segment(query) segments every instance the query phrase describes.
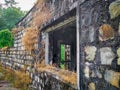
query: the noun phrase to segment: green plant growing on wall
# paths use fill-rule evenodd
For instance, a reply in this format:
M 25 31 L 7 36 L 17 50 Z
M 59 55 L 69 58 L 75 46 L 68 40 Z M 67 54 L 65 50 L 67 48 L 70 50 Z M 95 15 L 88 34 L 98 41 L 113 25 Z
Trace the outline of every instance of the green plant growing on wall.
M 7 47 L 7 46 L 10 47 L 13 45 L 13 37 L 12 32 L 7 29 L 0 31 L 0 48 Z

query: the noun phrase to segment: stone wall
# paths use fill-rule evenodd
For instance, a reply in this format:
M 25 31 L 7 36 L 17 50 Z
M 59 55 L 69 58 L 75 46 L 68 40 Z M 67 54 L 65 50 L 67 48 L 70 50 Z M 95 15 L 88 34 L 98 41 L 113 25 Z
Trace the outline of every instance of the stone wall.
M 48 24 L 52 24 L 57 21 L 59 22 L 58 19 L 59 19 L 63 16 L 70 12 L 71 11 L 76 8 L 77 4 L 77 0 L 48 0 L 46 3 L 46 5 L 49 9 L 51 13 L 51 16 L 49 20 L 45 23 L 43 25 L 41 28 L 43 29 L 48 26 L 50 25 Z M 82 2 L 85 0 L 80 1 Z
M 120 88 L 120 62 L 119 58 L 120 42 L 120 37 L 118 31 L 119 27 L 120 17 L 119 16 L 114 19 L 112 19 L 110 18 L 109 7 L 110 3 L 116 0 L 87 0 L 81 5 L 80 6 L 80 68 L 81 68 L 80 72 L 81 78 L 80 80 L 81 84 L 80 84 L 82 89 L 85 90 L 119 90 Z
M 32 57 L 30 52 L 27 52 L 23 50 L 17 50 L 9 49 L 11 50 L 1 51 L 0 52 L 0 60 L 2 64 L 9 67 L 13 69 L 20 70 L 18 69 L 24 68 L 25 65 L 29 66 L 28 67 L 27 66 L 28 70 L 30 65 L 33 65 L 33 62 L 34 58 Z
M 65 81 L 61 81 L 61 79 L 57 76 L 56 75 L 46 71 L 44 72 L 39 72 L 35 70 L 35 72 L 33 73 L 31 73 L 32 83 L 32 88 L 34 88 L 36 90 L 77 90 L 76 87 L 64 82 Z
M 116 1 L 114 0 L 85 0 L 87 1 L 81 0 L 85 2 L 81 4 L 80 5 L 79 11 L 80 15 L 80 24 L 79 22 L 80 30 L 80 79 L 80 84 L 81 90 L 119 90 L 120 88 L 120 36 L 119 32 L 120 26 L 119 27 L 120 18 L 119 16 L 113 19 L 110 18 L 109 7 L 111 2 Z M 65 83 L 59 79 L 56 75 L 46 72 L 39 72 L 35 70 L 35 72 L 31 74 L 31 76 L 33 80 L 33 87 L 37 90 L 76 90 L 75 88 L 70 85 Z M 2 61 L 6 60 L 5 62 L 9 65 L 7 62 L 9 62 L 13 61 L 19 63 L 20 63 L 24 60 L 25 53 L 24 53 L 20 51 L 10 52 L 0 53 L 0 57 Z M 71 1 L 75 1 L 73 0 L 69 0 L 72 2 L 70 6 L 70 3 L 68 7 L 59 8 L 61 4 L 60 4 L 55 0 L 54 1 L 55 6 L 57 6 L 58 3 L 58 7 L 55 7 L 54 8 L 55 10 L 51 21 L 46 22 L 52 26 L 50 23 L 54 24 L 55 23 L 51 23 L 56 20 L 63 15 L 69 12 L 70 8 L 70 7 L 74 2 Z M 40 41 L 43 42 L 39 47 L 44 48 L 45 44 L 45 39 L 44 35 L 39 35 L 41 36 Z M 59 0 L 59 2 L 63 4 L 67 4 L 68 2 L 67 3 L 68 0 L 64 0 L 65 3 Z M 59 14 L 57 12 L 60 10 Z M 61 12 L 62 9 L 64 13 Z M 25 64 L 25 62 L 21 63 L 24 64 Z M 11 66 L 14 64 L 10 65 Z
M 4 51 L 0 52 L 0 60 L 3 66 L 8 67 L 14 70 L 20 70 L 22 67 L 22 69 L 26 67 L 26 69 L 30 74 L 32 80 L 32 84 L 29 85 L 33 87 L 31 87 L 32 89 L 33 90 L 78 90 L 75 88 L 77 87 L 70 84 L 63 81 L 62 80 L 61 78 L 56 75 L 52 73 L 47 71 L 41 72 L 39 71 L 38 73 L 37 69 L 34 68 L 36 67 L 32 68 L 31 67 L 32 63 L 33 65 L 33 60 L 35 60 L 28 57 L 30 57 L 30 53 L 27 52 L 27 53 L 24 51 L 6 50 L 8 51 Z M 18 55 L 22 57 L 17 57 Z M 21 58 L 23 59 L 20 59 Z

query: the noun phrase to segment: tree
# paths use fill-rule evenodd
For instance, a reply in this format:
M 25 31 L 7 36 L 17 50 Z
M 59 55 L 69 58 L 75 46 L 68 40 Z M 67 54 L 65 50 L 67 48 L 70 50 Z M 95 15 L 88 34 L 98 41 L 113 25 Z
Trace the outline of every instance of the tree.
M 8 7 L 13 7 L 18 3 L 14 1 L 16 0 L 3 0 L 5 1 L 5 5 Z
M 3 30 L 1 30 L 0 33 L 0 48 L 2 48 L 8 46 L 9 47 L 13 45 L 13 37 L 12 32 L 7 29 Z
M 0 10 L 2 8 L 2 4 L 0 2 Z
M 20 8 L 12 7 L 7 7 L 9 8 L 4 8 L 0 14 L 0 30 L 3 29 L 7 29 L 11 30 L 20 19 L 25 15 L 23 11 L 20 10 Z

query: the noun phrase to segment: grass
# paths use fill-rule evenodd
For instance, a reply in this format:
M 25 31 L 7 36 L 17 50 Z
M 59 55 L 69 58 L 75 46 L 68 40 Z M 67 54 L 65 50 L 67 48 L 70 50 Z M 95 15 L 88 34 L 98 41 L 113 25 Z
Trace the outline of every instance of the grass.
M 4 80 L 9 82 L 12 83 L 15 88 L 19 88 L 21 90 L 28 90 L 28 86 L 30 82 L 31 84 L 31 78 L 30 80 L 29 74 L 23 71 L 13 71 L 13 70 L 9 68 L 5 68 L 1 65 L 3 64 L 0 64 L 0 71 L 1 75 L 0 76 L 0 80 Z
M 50 74 L 55 74 L 56 75 L 60 78 L 63 79 L 61 80 L 67 83 L 71 84 L 75 86 L 77 85 L 77 80 L 76 76 L 77 76 L 75 72 L 74 74 L 74 72 L 62 69 L 56 69 L 58 68 L 51 66 L 53 65 L 46 65 L 43 63 L 41 64 L 37 64 L 36 66 L 39 72 L 45 72 L 46 71 L 52 73 Z

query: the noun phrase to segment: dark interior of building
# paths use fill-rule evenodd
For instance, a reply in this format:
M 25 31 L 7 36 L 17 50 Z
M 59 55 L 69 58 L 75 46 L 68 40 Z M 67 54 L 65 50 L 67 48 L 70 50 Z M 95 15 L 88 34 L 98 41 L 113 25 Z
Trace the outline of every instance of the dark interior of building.
M 76 71 L 76 23 L 74 23 L 76 22 L 72 23 L 56 30 L 49 32 L 49 58 L 55 66 L 66 69 L 73 71 Z

